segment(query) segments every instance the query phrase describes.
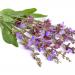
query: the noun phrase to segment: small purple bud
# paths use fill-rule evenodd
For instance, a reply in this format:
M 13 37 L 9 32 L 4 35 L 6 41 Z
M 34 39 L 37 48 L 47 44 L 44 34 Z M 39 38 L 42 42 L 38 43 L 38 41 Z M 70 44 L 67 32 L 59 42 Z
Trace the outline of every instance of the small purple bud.
M 33 45 L 35 38 L 33 35 L 32 38 L 28 40 L 28 44 L 26 45 L 30 46 Z
M 52 61 L 53 58 L 51 58 L 53 57 L 49 55 L 47 58 L 48 61 Z
M 35 36 L 32 36 L 31 40 L 33 40 L 31 41 L 35 40 Z

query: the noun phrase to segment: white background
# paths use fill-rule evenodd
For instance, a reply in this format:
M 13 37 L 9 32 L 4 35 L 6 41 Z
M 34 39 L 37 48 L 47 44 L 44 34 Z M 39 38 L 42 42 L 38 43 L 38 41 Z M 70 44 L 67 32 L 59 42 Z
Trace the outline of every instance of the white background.
M 1 31 L 0 34 L 0 75 L 75 75 L 75 55 L 70 56 L 70 57 L 72 60 L 71 64 L 66 61 L 65 61 L 60 64 L 55 64 L 54 62 L 50 62 L 46 60 L 45 59 L 42 55 L 41 58 L 42 56 L 42 61 L 43 63 L 41 68 L 39 68 L 36 64 L 36 63 L 32 58 L 30 55 L 30 52 L 26 50 L 22 47 L 17 48 L 4 42 L 2 38 Z M 37 13 L 38 12 L 43 14 L 47 14 L 49 19 L 51 19 L 53 24 L 60 23 L 64 21 L 66 25 L 73 28 L 74 30 L 75 28 L 75 4 L 74 0 L 0 0 L 0 10 L 7 8 L 9 8 L 17 10 L 21 10 L 27 8 L 33 8 L 33 7 L 38 9 Z

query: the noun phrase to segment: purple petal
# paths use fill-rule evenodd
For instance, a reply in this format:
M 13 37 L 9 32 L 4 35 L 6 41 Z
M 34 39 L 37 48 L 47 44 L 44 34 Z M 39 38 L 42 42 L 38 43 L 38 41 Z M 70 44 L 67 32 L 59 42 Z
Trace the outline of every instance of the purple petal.
M 52 50 L 52 55 L 54 58 L 57 54 L 56 50 Z
M 21 24 L 17 26 L 20 28 L 25 28 L 27 26 L 23 23 L 22 22 Z
M 18 33 L 17 31 L 16 36 L 18 39 L 22 39 L 23 37 L 21 33 L 19 31 Z
M 38 48 L 39 53 L 40 52 L 44 50 L 44 48 L 40 47 L 41 48 Z
M 40 42 L 40 40 L 41 39 L 37 38 L 35 40 L 35 46 L 38 46 Z
M 52 56 L 49 55 L 47 58 L 48 61 L 52 61 Z
M 35 37 L 33 35 L 32 38 L 28 40 L 28 44 L 26 45 L 30 46 L 34 44 Z
M 33 50 L 30 46 L 26 45 L 24 46 L 26 49 Z
M 31 41 L 35 40 L 35 36 L 32 36 L 31 40 L 33 40 Z
M 44 44 L 41 44 L 43 45 L 39 48 L 38 49 L 39 52 L 44 51 L 45 47 L 44 49 Z
M 29 39 L 28 44 L 26 45 L 30 46 L 34 43 Z
M 47 36 L 51 35 L 50 34 L 50 32 L 48 31 L 44 34 Z

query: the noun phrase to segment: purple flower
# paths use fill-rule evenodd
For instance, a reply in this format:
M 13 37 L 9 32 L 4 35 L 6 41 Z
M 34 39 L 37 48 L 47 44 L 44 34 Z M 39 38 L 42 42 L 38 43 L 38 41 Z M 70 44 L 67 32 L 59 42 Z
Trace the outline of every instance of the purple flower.
M 47 58 L 48 61 L 52 61 L 52 59 L 53 59 L 51 55 L 50 54 Z
M 35 46 L 38 46 L 40 42 L 40 39 L 35 39 Z
M 18 39 L 22 39 L 23 37 L 21 33 L 20 32 L 16 32 L 16 36 Z
M 38 49 L 39 52 L 44 51 L 44 47 L 41 47 L 39 48 Z
M 38 46 L 39 42 L 40 41 L 36 41 L 35 46 Z
M 53 57 L 56 57 L 57 55 L 57 54 L 56 50 L 52 50 L 51 53 L 47 58 L 49 61 L 52 61 Z
M 49 36 L 50 35 L 50 31 L 46 31 L 45 34 L 45 36 Z
M 30 46 L 34 44 L 35 37 L 33 35 L 32 38 L 28 40 L 28 44 L 26 45 Z
M 26 49 L 33 50 L 33 48 L 27 45 L 24 46 Z
M 29 47 L 30 46 L 34 43 L 29 39 L 28 42 L 27 46 Z
M 54 58 L 57 54 L 56 50 L 52 50 L 51 54 Z
M 20 28 L 25 28 L 27 26 L 23 23 L 22 22 L 21 24 L 17 26 Z
M 50 29 L 50 33 L 55 33 L 56 32 L 56 28 L 53 26 L 51 26 Z
M 35 36 L 32 36 L 31 41 L 35 40 Z
M 72 48 L 68 47 L 66 50 L 66 53 L 72 53 Z
M 44 51 L 45 47 L 44 49 L 44 44 L 42 43 L 41 45 L 40 42 L 37 46 L 39 52 Z

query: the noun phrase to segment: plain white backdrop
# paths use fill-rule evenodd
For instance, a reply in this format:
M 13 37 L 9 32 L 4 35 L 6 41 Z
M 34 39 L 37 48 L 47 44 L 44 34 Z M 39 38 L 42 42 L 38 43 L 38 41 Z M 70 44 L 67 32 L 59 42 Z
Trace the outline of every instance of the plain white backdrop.
M 63 62 L 63 59 L 61 64 L 55 64 L 54 62 L 50 62 L 46 60 L 45 59 L 43 56 L 41 56 L 42 60 L 43 63 L 41 68 L 39 68 L 36 64 L 36 63 L 32 58 L 30 55 L 30 52 L 26 50 L 22 47 L 17 48 L 4 42 L 2 38 L 1 31 L 0 34 L 0 75 L 75 75 L 75 55 L 70 56 L 70 57 L 72 60 L 71 64 L 66 61 Z M 36 12 L 48 15 L 48 19 L 49 17 L 54 25 L 55 24 L 60 23 L 64 21 L 65 25 L 66 25 L 73 28 L 74 30 L 75 28 L 75 2 L 74 2 L 75 0 L 0 0 L 0 10 L 7 8 L 10 8 L 16 10 L 22 10 L 28 8 L 36 8 L 39 10 Z

